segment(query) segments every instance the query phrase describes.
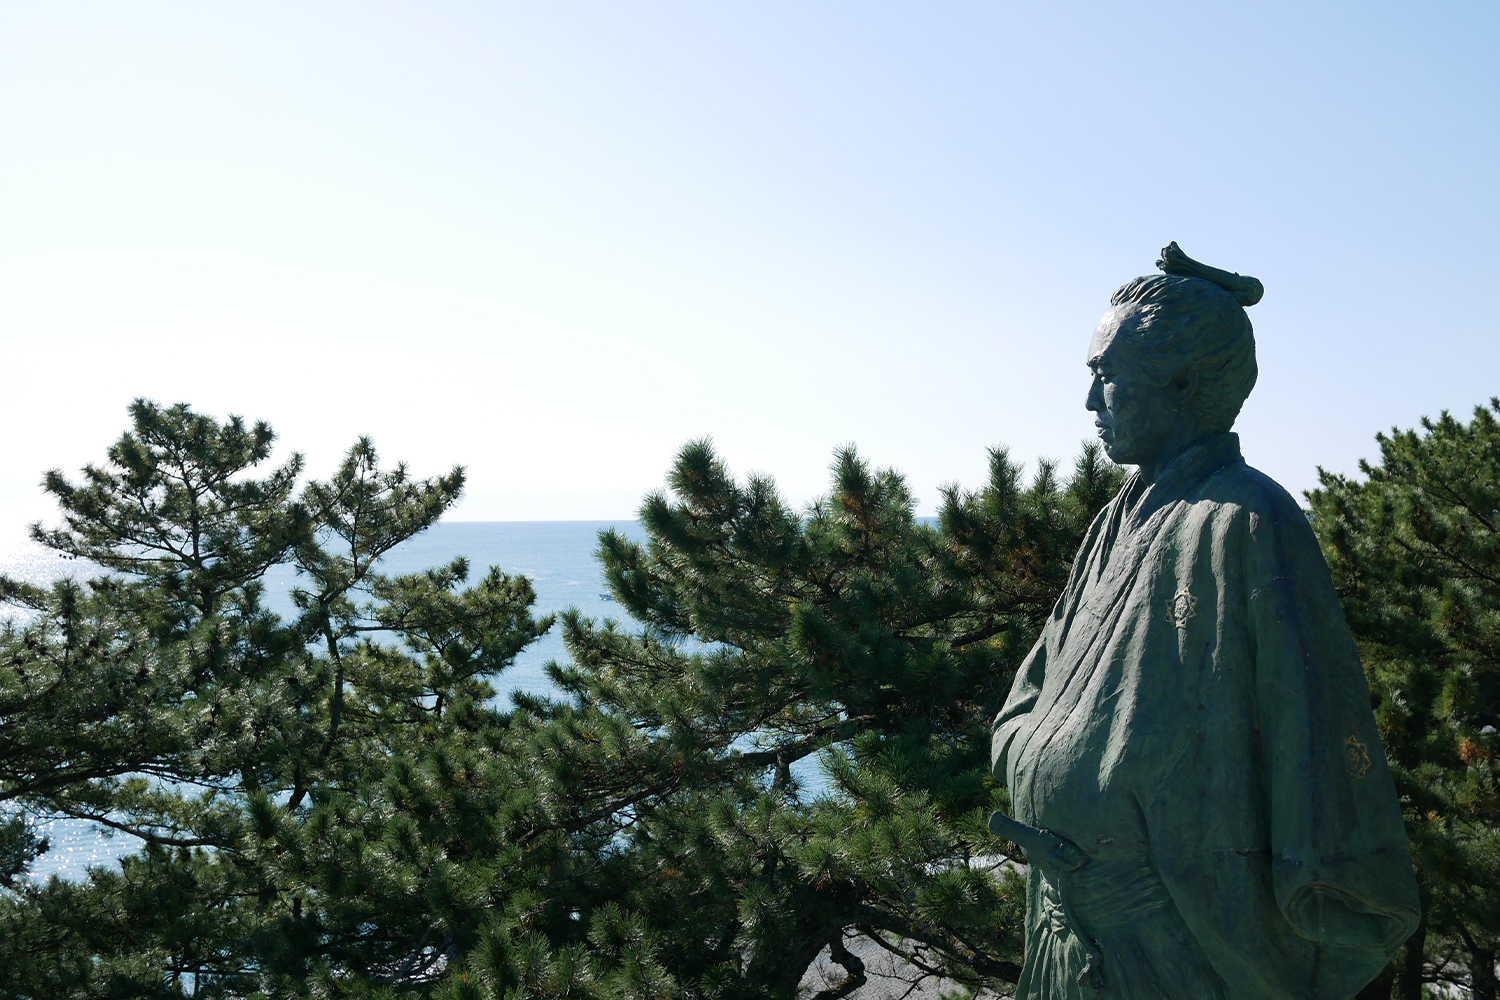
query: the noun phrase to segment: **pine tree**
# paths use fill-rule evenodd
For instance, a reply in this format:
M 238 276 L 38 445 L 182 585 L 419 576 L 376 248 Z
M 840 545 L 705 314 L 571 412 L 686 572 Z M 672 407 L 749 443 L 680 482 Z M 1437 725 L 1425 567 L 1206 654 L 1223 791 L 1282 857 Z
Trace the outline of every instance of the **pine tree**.
M 592 878 L 568 889 L 592 959 L 621 974 L 597 945 L 626 933 L 647 949 L 626 968 L 663 971 L 668 979 L 617 984 L 615 995 L 789 997 L 823 948 L 848 974 L 826 997 L 846 996 L 866 981 L 863 963 L 846 945 L 857 937 L 898 953 L 919 978 L 937 975 L 972 987 L 1016 980 L 1025 892 L 1014 855 L 986 831 L 988 814 L 1008 803 L 988 773 L 989 725 L 1061 585 L 1085 528 L 1119 485 L 1120 473 L 1088 448 L 1066 488 L 1044 464 L 1028 488 L 1003 451 L 993 455 L 990 485 L 976 494 L 948 489 L 939 526 L 917 521 L 912 498 L 898 474 L 872 470 L 850 449 L 835 455 L 832 493 L 803 514 L 789 509 L 765 476 L 737 484 L 706 441 L 684 448 L 669 477 L 671 492 L 649 496 L 640 510 L 646 545 L 606 531 L 599 550 L 613 595 L 643 628 L 564 615 L 564 635 L 573 663 L 550 668 L 567 702 L 531 702 L 525 724 L 537 733 L 532 764 L 547 826 L 585 836 L 601 857 L 574 861 L 576 875 L 592 864 Z M 484 966 L 452 996 L 503 996 L 525 977 L 514 943 L 501 964 Z M 817 762 L 831 781 L 828 794 L 812 796 L 795 775 L 798 762 Z M 579 941 L 530 935 L 527 963 Z
M 53 471 L 43 483 L 64 513 L 61 528 L 33 530 L 38 541 L 112 571 L 84 587 L 67 581 L 46 592 L 10 580 L 0 586 L 34 615 L 0 636 L 0 800 L 35 814 L 80 818 L 139 837 L 143 846 L 116 870 L 93 870 L 86 881 L 37 884 L 19 878 L 44 846 L 14 811 L 0 833 L 6 892 L 0 902 L 0 994 L 22 996 L 180 996 L 188 983 L 195 995 L 302 994 L 329 976 L 392 984 L 425 982 L 447 961 L 465 925 L 451 911 L 477 912 L 465 862 L 466 835 L 500 810 L 513 787 L 503 775 L 442 830 L 456 849 L 439 852 L 412 833 L 433 797 L 420 795 L 429 784 L 450 787 L 488 750 L 483 739 L 499 725 L 490 680 L 552 623 L 532 620 L 530 584 L 493 570 L 470 587 L 466 561 L 395 579 L 377 572 L 379 556 L 437 521 L 462 491 L 463 470 L 423 481 L 380 467 L 372 444 L 358 441 L 334 477 L 297 488 L 301 456 L 255 479 L 275 440 L 270 428 L 137 401 L 131 408 L 133 427 L 77 485 Z M 295 567 L 307 584 L 293 593 L 302 614 L 285 621 L 263 607 L 264 575 L 277 564 Z M 468 866 L 483 873 L 498 861 L 494 851 Z
M 88 818 L 141 837 L 142 849 L 79 883 L 20 878 L 40 845 L 22 821 L 0 827 L 0 994 L 19 996 L 415 996 L 560 998 L 789 997 L 824 948 L 847 974 L 824 998 L 849 995 L 867 978 L 853 942 L 897 952 L 917 977 L 940 976 L 975 988 L 1016 978 L 1024 892 L 1013 848 L 987 834 L 985 817 L 1007 799 L 988 774 L 989 723 L 1063 581 L 1082 533 L 1121 477 L 1089 447 L 1065 486 L 1048 463 L 1028 482 L 1001 451 L 981 491 L 946 490 L 939 524 L 920 522 L 902 478 L 840 451 L 830 494 L 807 511 L 791 511 L 764 476 L 737 483 L 705 441 L 683 449 L 664 492 L 644 502 L 645 546 L 606 532 L 599 549 L 610 587 L 635 624 L 561 616 L 571 661 L 549 667 L 561 697 L 520 696 L 512 712 L 495 705 L 493 681 L 552 621 L 532 619 L 530 585 L 493 569 L 471 584 L 466 560 L 395 578 L 379 573 L 380 556 L 436 521 L 462 490 L 462 472 L 416 481 L 360 440 L 331 479 L 297 487 L 300 458 L 255 479 L 273 441 L 270 429 L 138 402 L 132 428 L 78 486 L 54 472 L 45 483 L 64 511 L 62 526 L 37 537 L 111 571 L 86 586 L 4 587 L 36 616 L 1 636 L 0 796 L 31 811 Z M 279 564 L 299 571 L 295 615 L 283 620 L 262 605 L 265 572 Z M 827 792 L 803 787 L 809 766 L 823 770 Z
M 1500 400 L 1493 400 L 1466 425 L 1446 414 L 1415 429 L 1378 436 L 1380 464 L 1361 463 L 1364 482 L 1320 471 L 1321 488 L 1309 494 L 1316 527 L 1370 678 L 1377 717 L 1403 804 L 1422 896 L 1423 920 L 1397 965 L 1400 1000 L 1420 1000 L 1424 982 L 1468 989 L 1477 1000 L 1496 1000 L 1496 959 L 1500 947 L 1500 645 Z
M 181 406 L 167 409 L 139 400 L 131 408 L 134 425 L 110 450 L 108 465 L 86 467 L 82 486 L 53 470 L 43 482 L 64 513 L 63 528 L 32 527 L 34 539 L 70 557 L 87 559 L 114 573 L 82 586 L 65 580 L 46 592 L 11 580 L 0 581 L 7 597 L 36 615 L 26 627 L 8 622 L 0 641 L 9 669 L 1 675 L 0 799 L 137 832 L 151 826 L 161 843 L 180 843 L 169 822 L 122 823 L 113 816 L 123 798 L 139 800 L 150 813 L 143 778 L 221 788 L 272 765 L 275 752 L 252 721 L 269 707 L 258 701 L 296 639 L 261 608 L 259 577 L 308 538 L 309 521 L 292 494 L 302 461 L 298 454 L 263 480 L 245 475 L 268 457 L 273 434 L 263 423 L 248 430 L 238 418 L 222 426 Z

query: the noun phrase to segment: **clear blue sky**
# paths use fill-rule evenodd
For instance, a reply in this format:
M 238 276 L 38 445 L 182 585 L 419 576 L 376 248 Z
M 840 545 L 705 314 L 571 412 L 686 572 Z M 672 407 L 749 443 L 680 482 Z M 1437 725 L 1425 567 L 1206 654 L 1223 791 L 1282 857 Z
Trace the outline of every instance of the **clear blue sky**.
M 472 477 L 459 519 L 628 518 L 686 439 L 711 434 L 734 470 L 770 472 L 798 503 L 825 489 L 831 449 L 853 441 L 871 461 L 903 470 L 929 513 L 941 482 L 982 483 L 987 445 L 1069 461 L 1091 431 L 1084 350 L 1112 289 L 1150 267 L 1169 239 L 1207 263 L 1260 276 L 1268 292 L 1254 310 L 1262 378 L 1238 425 L 1248 459 L 1296 492 L 1314 485 L 1317 464 L 1351 473 L 1377 431 L 1447 409 L 1463 414 L 1499 391 L 1500 8 L 1493 3 L 1034 3 L 6 3 L 0 6 L 0 323 L 6 350 L 0 546 L 48 511 L 35 486 L 43 470 L 101 459 L 136 395 L 267 420 L 322 473 L 360 433 L 423 475 L 463 462 Z

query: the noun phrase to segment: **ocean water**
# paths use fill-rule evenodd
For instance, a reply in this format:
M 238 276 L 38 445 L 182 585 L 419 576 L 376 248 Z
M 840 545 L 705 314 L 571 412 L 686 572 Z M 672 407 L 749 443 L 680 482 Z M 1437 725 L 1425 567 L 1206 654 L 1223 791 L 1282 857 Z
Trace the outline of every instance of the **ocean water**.
M 609 599 L 595 554 L 599 531 L 612 527 L 637 540 L 644 540 L 644 533 L 634 521 L 551 521 L 547 522 L 448 522 L 439 524 L 388 553 L 379 568 L 387 574 L 407 573 L 445 564 L 460 555 L 470 560 L 470 581 L 479 579 L 491 565 L 530 578 L 537 595 L 533 613 L 538 616 L 575 607 L 592 618 L 627 618 L 621 608 Z M 109 865 L 136 849 L 139 843 L 127 835 L 113 835 L 87 822 L 64 820 L 37 823 L 37 831 L 50 839 L 51 847 L 33 866 L 32 877 L 80 878 L 89 865 Z M 557 627 L 522 652 L 514 665 L 494 681 L 504 702 L 516 690 L 537 694 L 556 693 L 543 668 L 549 661 L 568 659 Z M 57 554 L 36 545 L 0 552 L 0 574 L 42 585 L 70 576 L 82 581 L 98 573 L 92 564 L 60 558 Z M 266 576 L 268 607 L 287 615 L 293 609 L 287 593 L 297 584 L 294 570 L 279 566 Z

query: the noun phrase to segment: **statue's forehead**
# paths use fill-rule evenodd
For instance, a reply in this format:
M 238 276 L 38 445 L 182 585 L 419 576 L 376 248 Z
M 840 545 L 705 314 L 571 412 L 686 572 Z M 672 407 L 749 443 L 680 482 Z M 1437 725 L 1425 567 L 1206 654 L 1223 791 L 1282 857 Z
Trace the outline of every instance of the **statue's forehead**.
M 1091 363 L 1110 354 L 1117 343 L 1121 343 L 1119 336 L 1122 332 L 1129 334 L 1138 328 L 1143 318 L 1141 311 L 1133 305 L 1113 306 L 1103 317 L 1093 333 L 1088 350 L 1087 361 Z

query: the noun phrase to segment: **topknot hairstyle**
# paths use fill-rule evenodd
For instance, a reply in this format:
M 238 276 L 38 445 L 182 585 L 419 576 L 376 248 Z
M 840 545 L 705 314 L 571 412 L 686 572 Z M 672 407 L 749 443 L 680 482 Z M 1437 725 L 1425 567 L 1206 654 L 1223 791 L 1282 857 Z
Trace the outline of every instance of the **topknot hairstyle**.
M 1142 359 L 1150 376 L 1164 383 L 1183 369 L 1195 369 L 1199 381 L 1193 404 L 1208 431 L 1218 433 L 1229 431 L 1257 379 L 1253 329 L 1244 307 L 1260 301 L 1264 286 L 1256 279 L 1213 268 L 1190 259 L 1173 242 L 1163 249 L 1157 266 L 1167 273 L 1137 277 L 1113 293 L 1110 305 L 1133 307 L 1144 315 L 1128 341 Z

